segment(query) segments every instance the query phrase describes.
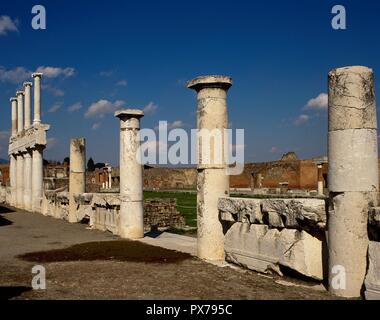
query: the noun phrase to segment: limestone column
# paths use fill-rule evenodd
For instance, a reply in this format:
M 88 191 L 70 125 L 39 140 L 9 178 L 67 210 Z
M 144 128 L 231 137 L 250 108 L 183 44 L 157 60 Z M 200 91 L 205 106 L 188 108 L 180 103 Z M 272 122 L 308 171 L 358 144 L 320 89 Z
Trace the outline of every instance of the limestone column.
M 368 206 L 378 206 L 378 153 L 376 108 L 373 71 L 367 67 L 355 66 L 332 70 L 329 74 L 329 122 L 328 145 L 328 158 L 329 166 L 328 173 L 330 196 L 330 207 L 328 219 L 329 284 L 329 291 L 342 297 L 359 297 L 363 286 L 367 263 L 368 234 L 367 236 Z M 345 275 L 345 286 L 337 280 L 342 280 Z
M 32 211 L 32 153 L 30 150 L 26 150 L 28 152 L 24 153 L 24 209 L 28 211 Z
M 77 213 L 76 214 L 77 208 L 74 198 L 74 195 L 80 193 L 85 193 L 86 175 L 86 142 L 85 138 L 78 138 L 74 139 L 71 139 L 70 146 L 70 165 L 69 188 L 69 212 L 68 221 L 72 223 L 78 222 Z
M 16 165 L 17 167 L 17 162 L 16 158 L 12 153 L 10 156 L 10 178 L 11 198 L 11 204 L 12 206 L 16 206 L 17 204 L 17 187 L 16 183 L 17 175 L 17 170 Z
M 317 169 L 318 169 L 317 173 L 318 177 L 318 195 L 324 195 L 324 189 L 323 176 L 322 172 L 323 166 L 322 164 L 317 164 Z
M 23 98 L 24 92 L 22 91 L 18 91 L 16 92 L 17 98 L 17 130 L 19 133 L 23 131 L 24 127 L 24 120 L 23 113 L 24 115 L 23 108 Z
M 18 129 L 17 116 L 17 102 L 18 104 L 17 98 L 13 97 L 10 99 L 11 103 L 11 118 L 12 128 L 11 135 L 16 137 Z
M 197 214 L 198 236 L 197 247 L 198 257 L 209 260 L 224 260 L 224 237 L 222 225 L 220 221 L 217 205 L 219 197 L 229 195 L 229 177 L 226 171 L 226 163 L 224 157 L 224 129 L 227 129 L 228 124 L 227 107 L 227 92 L 232 84 L 232 79 L 224 76 L 206 76 L 196 78 L 188 82 L 187 87 L 193 89 L 197 92 L 198 111 L 197 109 L 197 129 L 203 131 L 208 130 L 211 132 L 209 142 L 207 144 L 203 134 L 198 133 L 198 170 L 197 193 Z M 218 133 L 222 138 L 222 145 L 215 145 Z M 217 151 L 221 154 L 222 158 L 216 156 Z M 210 143 L 213 139 L 214 143 Z
M 41 78 L 43 74 L 41 73 L 33 73 L 32 76 L 34 79 L 34 117 L 33 124 L 40 124 L 41 122 Z
M 31 125 L 31 91 L 32 83 L 30 82 L 24 82 L 23 87 L 24 85 L 25 99 L 25 117 L 24 121 L 25 129 L 29 128 Z
M 41 205 L 43 194 L 43 146 L 38 146 L 32 150 L 32 212 L 41 212 Z
M 24 160 L 23 156 L 20 152 L 16 157 L 17 166 L 16 170 L 17 174 L 16 181 L 16 189 L 17 187 L 16 194 L 16 207 L 22 209 L 24 208 L 24 197 L 23 199 L 24 191 Z
M 111 167 L 108 167 L 108 188 L 111 189 L 112 187 L 112 171 Z
M 135 239 L 144 238 L 143 210 L 143 189 L 142 168 L 140 154 L 140 142 L 139 138 L 140 120 L 144 115 L 141 110 L 133 109 L 123 109 L 115 112 L 115 116 L 120 119 L 120 198 L 121 202 L 120 209 L 119 235 L 124 238 Z

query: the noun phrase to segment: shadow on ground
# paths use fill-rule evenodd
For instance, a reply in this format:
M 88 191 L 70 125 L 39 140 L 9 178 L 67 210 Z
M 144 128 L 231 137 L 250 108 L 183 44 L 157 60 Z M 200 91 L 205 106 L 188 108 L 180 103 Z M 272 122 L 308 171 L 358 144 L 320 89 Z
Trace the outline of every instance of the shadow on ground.
M 3 214 L 12 213 L 10 212 L 15 212 L 15 211 L 6 207 L 2 206 L 0 206 L 0 227 L 3 226 L 11 225 L 12 223 L 11 221 L 5 218 L 4 218 Z
M 21 295 L 25 292 L 30 291 L 33 289 L 31 287 L 19 286 L 0 286 L 0 300 L 8 300 Z
M 176 263 L 193 258 L 188 254 L 149 245 L 137 241 L 121 240 L 111 241 L 91 242 L 74 245 L 68 248 L 28 253 L 18 256 L 20 259 L 33 262 L 46 263 L 53 262 L 76 261 L 89 261 L 102 260 L 109 261 L 111 260 L 150 263 Z

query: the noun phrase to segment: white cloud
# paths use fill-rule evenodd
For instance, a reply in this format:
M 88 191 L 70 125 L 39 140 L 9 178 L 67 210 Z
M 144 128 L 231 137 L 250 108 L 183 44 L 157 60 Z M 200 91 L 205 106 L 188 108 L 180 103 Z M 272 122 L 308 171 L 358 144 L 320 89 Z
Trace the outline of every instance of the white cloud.
M 56 97 L 63 97 L 65 94 L 66 93 L 62 90 L 58 88 L 53 87 L 49 85 L 42 85 L 41 87 L 51 94 Z
M 5 82 L 14 83 L 12 84 L 20 83 L 26 80 L 31 77 L 31 72 L 26 69 L 23 67 L 17 67 L 13 69 L 8 69 L 8 70 L 3 67 L 0 67 L 0 81 Z
M 4 36 L 8 34 L 8 32 L 18 32 L 18 27 L 17 29 L 18 21 L 16 20 L 13 21 L 9 16 L 3 15 L 4 16 L 0 16 L 0 36 Z
M 328 106 L 328 95 L 325 93 L 320 93 L 318 96 L 309 100 L 305 107 L 305 109 L 321 111 L 327 110 Z
M 100 127 L 100 123 L 94 123 L 91 128 L 93 129 L 91 130 L 96 130 Z
M 47 142 L 46 149 L 49 150 L 53 149 L 57 144 L 58 143 L 58 139 L 54 138 L 55 137 L 51 137 L 47 139 Z
M 49 113 L 54 113 L 58 111 L 62 106 L 64 104 L 61 102 L 57 102 L 59 103 L 56 103 L 49 109 L 48 110 Z
M 154 114 L 157 109 L 158 109 L 158 105 L 154 104 L 156 103 L 151 102 L 147 104 L 143 109 L 144 114 L 149 115 Z
M 278 147 L 274 146 L 270 149 L 270 153 L 275 153 L 279 152 L 279 151 Z
M 105 114 L 112 113 L 121 108 L 125 103 L 124 101 L 120 100 L 113 102 L 103 99 L 99 100 L 99 101 L 92 103 L 85 113 L 85 117 L 88 118 L 103 118 Z
M 43 73 L 44 76 L 48 78 L 55 78 L 61 76 L 62 76 L 65 78 L 73 76 L 75 73 L 75 69 L 71 67 L 64 68 L 47 66 L 39 66 L 36 71 L 36 72 L 40 72 Z
M 100 74 L 98 75 L 105 77 L 109 77 L 113 75 L 113 71 L 102 71 L 98 73 Z
M 67 108 L 69 113 L 74 112 L 79 110 L 83 107 L 82 104 L 80 102 L 76 102 L 78 103 L 75 103 Z
M 294 121 L 294 125 L 299 126 L 300 126 L 307 123 L 310 119 L 310 116 L 303 114 L 302 114 Z
M 121 80 L 117 82 L 116 85 L 117 86 L 124 86 L 124 87 L 128 85 L 126 84 L 128 84 L 126 80 Z
M 169 130 L 171 129 L 182 128 L 184 125 L 183 121 L 179 120 L 178 120 L 171 122 L 167 122 L 167 129 Z M 153 130 L 159 130 L 159 126 L 157 126 L 153 128 L 155 129 Z

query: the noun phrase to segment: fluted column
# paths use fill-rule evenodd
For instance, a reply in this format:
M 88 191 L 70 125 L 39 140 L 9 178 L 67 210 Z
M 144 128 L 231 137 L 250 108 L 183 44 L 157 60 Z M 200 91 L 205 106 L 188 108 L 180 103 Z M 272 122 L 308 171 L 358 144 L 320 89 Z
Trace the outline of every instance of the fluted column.
M 23 131 L 24 127 L 24 121 L 23 98 L 24 92 L 22 91 L 18 91 L 16 92 L 17 98 L 17 132 L 19 133 Z
M 29 128 L 31 125 L 31 91 L 32 83 L 30 82 L 24 82 L 23 87 L 24 85 L 25 103 L 24 101 L 25 107 L 25 113 L 24 117 L 25 117 L 24 125 L 25 129 Z
M 86 142 L 85 138 L 77 138 L 75 139 L 71 139 L 70 146 L 70 165 L 69 188 L 69 212 L 68 221 L 72 223 L 78 222 L 77 212 L 77 207 L 74 198 L 75 194 L 85 193 L 86 179 Z
M 11 135 L 13 136 L 17 135 L 17 131 L 18 126 L 17 119 L 17 99 L 16 97 L 12 97 L 10 100 L 11 104 L 11 126 L 12 124 Z
M 219 212 L 217 206 L 219 197 L 225 196 L 229 196 L 229 177 L 226 171 L 227 168 L 225 158 L 224 149 L 226 136 L 224 130 L 228 127 L 227 106 L 227 92 L 232 84 L 232 79 L 224 76 L 207 76 L 196 78 L 188 82 L 187 86 L 197 92 L 198 107 L 197 114 L 198 140 L 198 167 L 197 190 L 197 216 L 198 234 L 197 247 L 198 257 L 209 260 L 224 260 L 224 239 L 223 228 L 219 218 Z
M 34 117 L 33 124 L 37 124 L 41 123 L 41 78 L 43 74 L 41 73 L 33 73 L 32 76 L 34 79 Z
M 142 167 L 139 154 L 140 150 L 140 141 L 139 137 L 140 123 L 140 119 L 144 116 L 143 111 L 135 109 L 126 109 L 115 112 L 115 116 L 120 119 L 120 198 L 121 202 L 120 209 L 120 218 L 119 233 L 121 237 L 125 238 L 136 239 L 144 237 L 143 208 L 143 198 Z
M 32 211 L 32 154 L 30 150 L 28 150 L 24 155 L 24 209 L 28 211 Z
M 41 212 L 41 204 L 43 193 L 43 146 L 39 146 L 32 150 L 32 212 Z

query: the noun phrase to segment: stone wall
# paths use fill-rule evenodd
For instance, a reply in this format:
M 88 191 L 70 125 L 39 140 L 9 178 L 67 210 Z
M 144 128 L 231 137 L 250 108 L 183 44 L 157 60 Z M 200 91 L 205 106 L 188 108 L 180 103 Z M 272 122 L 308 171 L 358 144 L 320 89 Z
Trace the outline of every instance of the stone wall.
M 369 216 L 368 232 L 369 236 L 368 261 L 368 269 L 365 281 L 365 286 L 366 290 L 365 293 L 366 299 L 373 299 L 380 300 L 380 207 L 375 207 L 370 209 Z
M 82 194 L 76 194 L 74 198 L 76 205 L 76 220 L 79 222 L 88 222 L 92 228 L 104 231 L 109 231 L 115 234 L 118 234 L 120 203 L 120 199 L 119 194 L 95 193 L 86 193 Z M 175 199 L 168 198 L 164 199 L 155 198 L 144 200 L 144 227 L 146 232 L 154 228 L 163 228 L 172 227 L 181 228 L 185 226 L 185 219 L 176 209 L 177 204 Z M 54 217 L 58 219 L 68 220 L 69 194 L 67 191 L 46 191 L 42 203 L 42 214 Z

